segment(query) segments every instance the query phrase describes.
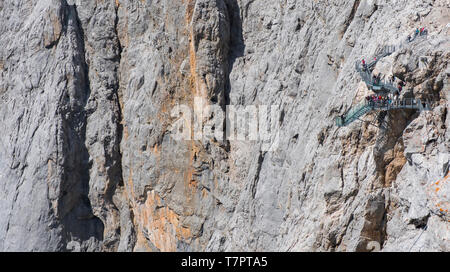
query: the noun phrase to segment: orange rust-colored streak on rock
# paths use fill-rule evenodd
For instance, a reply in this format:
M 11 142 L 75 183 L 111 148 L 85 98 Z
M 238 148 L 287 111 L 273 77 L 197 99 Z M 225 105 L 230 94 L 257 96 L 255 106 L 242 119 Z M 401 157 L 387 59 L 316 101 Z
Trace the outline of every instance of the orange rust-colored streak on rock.
M 132 180 L 129 180 L 128 185 L 132 198 L 134 217 L 138 231 L 138 242 L 140 246 L 145 248 L 146 241 L 150 242 L 157 248 L 162 251 L 175 251 L 177 247 L 177 243 L 181 240 L 188 243 L 192 243 L 192 233 L 189 227 L 183 226 L 181 222 L 180 215 L 165 204 L 157 193 L 153 190 L 148 192 L 144 203 L 137 202 L 133 191 Z M 170 119 L 170 113 L 174 106 L 180 102 L 190 104 L 192 109 L 194 95 L 206 97 L 206 84 L 197 76 L 197 60 L 193 29 L 191 24 L 194 12 L 195 0 L 183 0 L 183 3 L 187 4 L 186 13 L 186 33 L 189 37 L 189 43 L 187 48 L 169 60 L 179 64 L 173 66 L 180 67 L 185 58 L 189 55 L 190 73 L 185 79 L 179 74 L 179 76 L 187 88 L 180 90 L 178 85 L 171 84 L 174 78 L 160 78 L 158 82 L 158 86 L 164 86 L 178 90 L 172 94 L 164 98 L 164 102 L 161 106 L 156 117 L 161 121 L 164 128 Z M 186 155 L 187 163 L 187 167 L 182 169 L 185 183 L 185 202 L 188 207 L 196 194 L 192 194 L 198 189 L 198 183 L 194 177 L 195 170 L 193 166 L 194 158 L 199 156 L 201 149 L 201 145 L 192 140 L 187 143 L 190 152 Z M 154 145 L 152 151 L 155 155 L 159 155 L 161 146 Z M 124 125 L 124 138 L 127 139 L 128 134 Z
M 206 197 L 207 193 L 207 191 L 204 187 L 202 190 L 202 196 L 203 198 Z
M 147 192 L 147 198 L 144 204 L 140 205 L 139 209 L 138 218 L 139 221 L 148 234 L 147 238 L 155 247 L 164 252 L 175 251 L 177 247 L 177 241 L 181 240 L 188 241 L 191 237 L 191 233 L 190 229 L 181 225 L 178 214 L 166 206 L 162 206 L 162 200 L 155 191 Z
M 186 14 L 187 26 L 191 22 L 194 10 L 196 0 L 187 0 L 187 7 Z M 185 0 L 181 1 L 184 3 Z
M 146 239 L 144 234 L 141 229 L 138 228 L 138 230 L 136 232 L 137 239 L 135 247 L 135 249 L 137 248 L 140 250 L 144 250 L 148 252 L 152 252 L 153 251 L 148 244 L 147 240 Z
M 153 148 L 153 155 L 154 153 L 157 157 L 160 153 L 160 152 L 158 148 L 158 146 L 156 143 Z
M 197 71 L 197 59 L 196 52 L 197 50 L 195 42 L 194 32 L 192 19 L 194 14 L 195 4 L 195 0 L 189 0 L 188 2 L 186 18 L 186 23 L 189 33 L 189 58 L 190 62 L 191 80 L 193 87 L 192 91 L 195 96 L 200 96 L 204 98 L 208 97 L 207 96 L 206 91 L 206 85 L 204 81 L 198 76 Z
M 128 131 L 128 127 L 129 126 L 125 125 L 123 127 L 123 136 L 126 142 L 126 140 L 128 140 L 129 135 Z
M 189 188 L 194 191 L 198 188 L 198 182 L 195 180 L 191 180 L 189 183 Z
M 127 186 L 125 186 L 125 192 L 131 196 L 131 203 L 134 208 L 135 204 L 134 206 L 135 203 L 134 200 L 136 199 L 135 196 L 133 180 L 133 172 L 132 168 L 130 168 L 129 177 L 127 182 Z
M 196 48 L 194 36 L 193 24 L 192 19 L 194 14 L 195 4 L 196 0 L 187 0 L 186 19 L 186 26 L 188 30 L 189 40 L 189 57 L 190 71 L 189 86 L 191 90 L 191 95 L 200 96 L 206 100 L 207 95 L 205 82 L 198 76 L 197 71 L 197 63 Z M 192 199 L 192 191 L 197 189 L 198 182 L 194 180 L 193 175 L 195 171 L 193 167 L 194 157 L 198 156 L 202 148 L 196 144 L 195 140 L 191 140 L 190 143 L 189 167 L 184 176 L 186 182 L 190 190 L 187 190 L 186 194 L 187 199 Z M 191 126 L 191 135 L 194 135 L 194 126 Z

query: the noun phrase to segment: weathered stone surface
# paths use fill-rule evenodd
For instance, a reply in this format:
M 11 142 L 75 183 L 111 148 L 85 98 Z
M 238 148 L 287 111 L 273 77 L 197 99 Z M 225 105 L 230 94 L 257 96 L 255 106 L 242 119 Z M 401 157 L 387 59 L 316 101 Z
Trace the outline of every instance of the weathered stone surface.
M 0 251 L 11 251 L 370 251 L 449 251 L 450 228 L 449 139 L 449 34 L 450 4 L 444 0 L 409 1 L 355 0 L 344 1 L 240 0 L 127 1 L 123 0 L 88 1 L 50 0 L 31 1 L 8 0 L 0 2 L 0 203 Z M 195 108 L 196 96 L 224 111 L 226 105 L 275 105 L 280 110 L 278 148 L 267 152 L 264 143 L 256 141 L 223 141 L 217 137 L 174 141 L 172 126 L 177 120 L 171 113 L 178 104 Z M 375 71 L 387 78 L 393 75 L 407 83 L 401 96 L 434 100 L 431 111 L 392 111 L 380 118 L 380 126 L 358 121 L 338 130 L 333 120 L 370 93 L 354 69 L 356 60 L 369 59 L 381 46 L 400 44 L 417 27 L 426 26 L 429 34 L 378 62 Z M 203 124 L 224 135 L 229 127 L 211 124 L 212 113 L 205 113 Z M 376 120 L 378 116 L 367 115 L 363 121 Z

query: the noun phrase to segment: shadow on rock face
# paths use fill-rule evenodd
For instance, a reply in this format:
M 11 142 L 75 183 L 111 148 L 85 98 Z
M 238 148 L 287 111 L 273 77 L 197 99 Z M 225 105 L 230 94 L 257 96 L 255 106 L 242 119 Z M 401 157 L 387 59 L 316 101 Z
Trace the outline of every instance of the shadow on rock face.
M 234 63 L 236 59 L 243 56 L 245 51 L 245 45 L 242 30 L 242 19 L 240 13 L 240 8 L 236 0 L 225 0 L 226 5 L 227 7 L 230 24 L 230 34 L 229 47 L 228 66 L 228 70 L 227 72 L 228 76 L 226 80 L 225 89 L 225 103 L 227 106 L 230 102 L 230 98 L 229 96 L 231 89 L 229 75 L 233 68 Z
M 70 27 L 76 37 L 77 50 L 74 57 L 74 63 L 81 69 L 73 74 L 73 88 L 79 90 L 76 97 L 69 97 L 74 94 L 67 89 L 63 90 L 69 98 L 58 110 L 59 118 L 57 141 L 60 147 L 60 154 L 58 160 L 62 164 L 60 170 L 60 184 L 53 184 L 59 193 L 55 214 L 62 231 L 61 250 L 86 251 L 99 251 L 102 242 L 104 225 L 100 219 L 94 216 L 89 198 L 89 187 L 90 177 L 89 170 L 91 166 L 89 159 L 89 152 L 86 145 L 86 128 L 87 120 L 86 105 L 91 92 L 89 78 L 89 69 L 85 59 L 84 33 L 79 21 L 76 6 L 63 6 L 66 17 L 66 27 Z M 75 104 L 70 101 L 77 101 Z

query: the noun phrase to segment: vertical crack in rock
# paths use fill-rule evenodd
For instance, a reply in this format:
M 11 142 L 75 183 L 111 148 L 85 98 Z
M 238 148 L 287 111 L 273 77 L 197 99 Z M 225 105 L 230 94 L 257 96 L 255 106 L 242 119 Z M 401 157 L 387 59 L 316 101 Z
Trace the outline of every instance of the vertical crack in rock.
M 94 214 L 101 219 L 104 225 L 103 250 L 108 251 L 114 251 L 118 249 L 121 235 L 121 227 L 120 212 L 114 200 L 121 202 L 121 197 L 114 198 L 116 193 L 121 194 L 123 190 L 116 190 L 123 185 L 122 164 L 122 155 L 120 149 L 120 145 L 123 130 L 119 91 L 120 87 L 119 70 L 121 59 L 122 47 L 119 40 L 117 28 L 118 22 L 118 5 L 113 2 L 104 2 L 78 7 L 83 10 L 83 16 L 80 20 L 81 26 L 87 31 L 94 34 L 85 37 L 86 55 L 89 60 L 90 69 L 89 76 L 92 91 L 89 97 L 87 108 L 89 113 L 86 126 L 87 130 L 87 137 L 86 141 L 89 154 L 90 167 L 89 171 L 90 179 L 89 197 L 93 205 Z M 98 24 L 91 24 L 92 20 L 97 20 Z M 86 17 L 86 13 L 90 13 L 92 17 Z
M 226 111 L 226 106 L 231 104 L 230 95 L 231 89 L 230 74 L 233 70 L 233 66 L 236 60 L 244 55 L 245 47 L 242 31 L 242 20 L 241 15 L 240 8 L 236 0 L 225 0 L 226 8 L 226 13 L 229 21 L 230 35 L 228 47 L 228 54 L 227 59 L 228 66 L 226 69 L 225 81 L 224 86 L 224 103 L 221 105 L 224 111 Z M 223 136 L 225 140 L 223 148 L 226 152 L 230 152 L 230 142 L 226 138 L 229 133 L 227 125 L 229 116 L 225 116 L 223 123 Z
M 123 119 L 122 106 L 123 104 L 120 84 L 121 84 L 119 67 L 121 63 L 123 48 L 120 39 L 118 27 L 119 21 L 119 10 L 120 4 L 116 1 L 115 13 L 114 30 L 116 36 L 118 48 L 118 70 L 116 71 L 117 81 L 117 85 L 115 88 L 115 95 L 116 107 L 118 112 L 117 127 L 117 131 L 116 133 L 118 141 L 116 146 L 118 155 L 117 162 L 117 173 L 119 180 L 116 186 L 120 188 L 117 193 L 121 195 L 118 205 L 113 201 L 115 205 L 119 207 L 120 218 L 120 235 L 125 235 L 124 238 L 120 237 L 120 240 L 114 240 L 120 250 L 120 246 L 119 242 L 121 242 L 128 248 L 133 248 L 135 243 L 133 221 L 133 214 L 131 209 L 128 204 L 128 199 L 123 196 L 123 190 L 124 184 L 123 180 L 122 159 L 122 153 L 120 145 L 123 138 Z M 116 187 L 112 193 L 111 191 L 111 200 L 113 200 L 113 195 L 116 191 Z M 122 234 L 122 231 L 127 231 L 127 234 Z M 124 239 L 128 240 L 125 242 L 121 241 Z M 126 220 L 130 220 L 132 222 L 126 222 Z M 121 214 L 125 212 L 125 216 Z
M 344 24 L 343 29 L 340 33 L 340 37 L 342 40 L 342 38 L 347 31 L 348 28 L 352 22 L 359 7 L 361 0 L 354 0 L 353 5 L 353 6 L 349 15 L 345 21 Z
M 114 16 L 114 24 L 113 31 L 117 48 L 113 60 L 115 64 L 114 73 L 114 85 L 112 86 L 111 109 L 113 113 L 115 124 L 115 130 L 111 131 L 111 134 L 114 139 L 112 149 L 110 149 L 111 154 L 105 152 L 105 158 L 108 163 L 109 160 L 111 165 L 108 174 L 110 181 L 105 191 L 105 197 L 108 213 L 104 219 L 111 229 L 107 235 L 108 239 L 104 241 L 103 246 L 105 250 L 112 251 L 117 251 L 121 238 L 122 226 L 124 230 L 129 227 L 129 224 L 123 222 L 121 213 L 128 213 L 119 207 L 125 206 L 128 210 L 127 200 L 123 196 L 123 188 L 122 155 L 120 148 L 120 143 L 123 136 L 123 119 L 120 98 L 120 82 L 119 69 L 121 61 L 122 47 L 119 37 L 118 27 L 119 17 L 118 12 L 119 6 L 117 3 L 114 7 L 114 13 L 110 16 Z M 131 219 L 131 215 L 125 217 Z M 129 236 L 124 239 L 132 239 Z M 128 230 L 132 234 L 133 230 Z
M 84 32 L 80 23 L 76 6 L 69 6 L 66 2 L 62 6 L 68 17 L 68 24 L 72 29 L 70 35 L 76 38 L 75 50 L 74 61 L 82 70 L 74 74 L 73 87 L 78 93 L 78 97 L 72 98 L 70 93 L 63 94 L 59 111 L 61 118 L 58 127 L 57 134 L 60 152 L 57 168 L 63 173 L 60 188 L 61 195 L 58 200 L 57 217 L 60 218 L 63 228 L 63 239 L 65 247 L 60 250 L 76 250 L 91 251 L 98 250 L 103 237 L 103 224 L 97 217 L 93 215 L 92 206 L 88 196 L 90 178 L 88 160 L 89 154 L 85 144 L 87 115 L 84 108 L 90 94 L 89 68 L 85 60 Z
M 259 157 L 258 155 L 257 167 L 253 182 L 252 181 L 251 188 L 251 194 L 253 199 L 255 199 L 256 194 L 257 190 L 257 186 L 260 178 L 260 175 L 264 159 L 265 155 L 266 152 L 260 152 Z
M 240 8 L 236 0 L 224 0 L 227 8 L 227 14 L 229 19 L 230 31 L 229 46 L 228 53 L 228 65 L 226 77 L 226 82 L 224 92 L 225 101 L 225 105 L 230 105 L 230 93 L 231 89 L 230 78 L 230 74 L 233 68 L 234 63 L 236 59 L 243 56 L 245 49 L 245 45 L 242 32 L 242 20 L 240 12 Z

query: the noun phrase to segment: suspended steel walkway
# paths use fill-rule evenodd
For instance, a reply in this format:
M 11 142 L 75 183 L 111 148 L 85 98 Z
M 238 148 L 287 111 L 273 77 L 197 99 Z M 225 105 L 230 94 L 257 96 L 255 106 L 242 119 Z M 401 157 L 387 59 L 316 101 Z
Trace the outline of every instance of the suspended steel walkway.
M 389 45 L 379 49 L 375 54 L 374 60 L 363 67 L 361 67 L 358 60 L 355 64 L 355 68 L 360 75 L 362 79 L 366 84 L 369 89 L 374 91 L 375 93 L 385 95 L 389 93 L 393 94 L 398 92 L 398 88 L 393 85 L 392 82 L 388 82 L 375 79 L 372 75 L 372 71 L 379 60 L 392 54 L 396 51 L 406 47 L 410 44 L 414 43 L 418 37 L 427 37 L 428 32 L 426 29 L 420 33 L 415 32 L 413 38 L 409 37 L 404 41 L 396 45 Z
M 365 100 L 354 106 L 345 114 L 336 118 L 336 125 L 340 127 L 346 126 L 366 114 L 377 111 L 385 111 L 401 109 L 430 110 L 429 103 L 419 100 L 421 99 L 405 98 L 407 99 L 393 100 L 369 101 Z M 359 61 L 356 61 L 355 68 L 369 89 L 375 92 L 376 94 L 385 96 L 390 93 L 393 94 L 399 91 L 391 82 L 382 82 L 372 77 L 372 72 L 377 62 L 383 58 L 390 55 L 399 49 L 404 48 L 406 44 L 412 43 L 419 36 L 426 37 L 428 33 L 426 30 L 422 33 L 415 33 L 414 38 L 409 37 L 406 41 L 401 43 L 397 46 L 385 46 L 377 51 L 373 61 L 367 64 L 363 67 L 361 67 Z
M 355 69 L 360 75 L 363 81 L 365 82 L 368 89 L 373 90 L 375 93 L 380 94 L 394 93 L 398 91 L 398 90 L 392 83 L 388 82 L 384 82 L 376 80 L 372 75 L 373 69 L 378 61 L 385 57 L 390 55 L 396 51 L 394 46 L 386 46 L 376 55 L 375 60 L 363 67 L 360 66 L 360 62 L 358 60 L 355 64 Z
M 401 109 L 411 109 L 423 111 L 424 110 L 430 110 L 429 103 L 419 100 L 421 99 L 405 98 L 407 99 L 395 100 L 373 101 L 368 101 L 366 100 L 353 107 L 351 110 L 344 115 L 336 118 L 336 125 L 340 127 L 346 126 L 366 114 L 372 112 L 381 111 L 385 111 Z

